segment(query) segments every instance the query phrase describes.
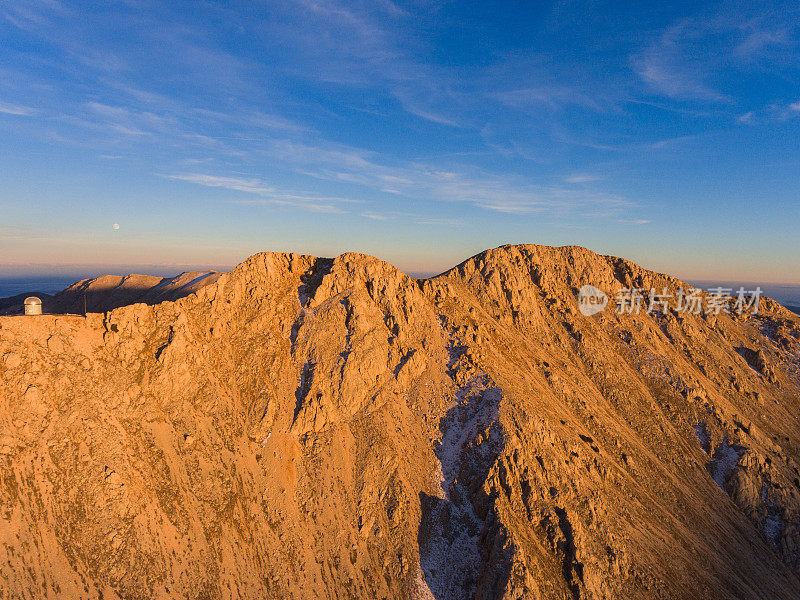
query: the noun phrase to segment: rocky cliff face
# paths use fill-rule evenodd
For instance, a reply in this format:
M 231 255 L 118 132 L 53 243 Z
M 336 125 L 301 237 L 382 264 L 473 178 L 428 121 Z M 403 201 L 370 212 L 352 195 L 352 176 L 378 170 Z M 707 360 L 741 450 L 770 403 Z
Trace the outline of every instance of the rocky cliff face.
M 482 253 L 436 278 L 418 282 L 375 258 L 347 253 L 333 260 L 288 254 L 260 254 L 175 302 L 127 305 L 101 314 L 0 317 L 0 598 L 390 598 L 441 599 L 800 598 L 800 341 L 799 317 L 766 300 L 758 316 L 663 314 L 579 314 L 576 290 L 588 282 L 612 295 L 625 286 L 676 290 L 682 282 L 578 247 L 509 246 Z

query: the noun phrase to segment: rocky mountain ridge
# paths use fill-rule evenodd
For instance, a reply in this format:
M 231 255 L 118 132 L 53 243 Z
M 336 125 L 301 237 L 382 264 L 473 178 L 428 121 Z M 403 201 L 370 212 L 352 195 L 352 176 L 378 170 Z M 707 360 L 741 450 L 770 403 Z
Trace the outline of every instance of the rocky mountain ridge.
M 587 318 L 577 310 L 576 291 L 587 282 L 613 296 L 624 287 L 677 291 L 683 282 L 582 248 L 523 245 L 489 250 L 432 279 L 414 280 L 383 261 L 354 253 L 327 260 L 294 254 L 261 253 L 176 301 L 126 305 L 100 314 L 0 317 L 0 598 L 566 598 L 800 598 L 798 554 L 800 550 L 800 317 L 765 299 L 758 315 L 616 314 L 611 308 Z
M 25 297 L 33 295 L 43 300 L 43 309 L 45 313 L 82 315 L 88 312 L 106 312 L 122 306 L 139 303 L 152 304 L 168 301 L 173 301 L 193 293 L 205 286 L 215 282 L 222 273 L 215 271 L 187 271 L 173 277 L 161 277 L 133 274 L 124 276 L 108 275 L 80 280 L 53 295 L 34 291 L 0 299 L 0 315 L 17 315 L 23 313 L 23 302 Z

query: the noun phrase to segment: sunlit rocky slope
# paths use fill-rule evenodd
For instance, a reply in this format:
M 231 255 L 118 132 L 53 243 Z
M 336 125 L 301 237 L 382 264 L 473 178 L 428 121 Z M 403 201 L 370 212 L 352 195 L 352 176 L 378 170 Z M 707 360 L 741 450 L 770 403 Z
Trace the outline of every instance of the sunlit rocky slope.
M 614 599 L 677 598 L 800 599 L 800 369 L 798 317 L 766 300 L 757 316 L 662 314 L 617 315 L 612 308 L 588 318 L 577 311 L 576 290 L 588 282 L 612 295 L 624 287 L 678 288 L 682 282 L 578 247 L 507 246 L 482 253 L 434 279 L 414 280 L 379 259 L 350 253 L 331 260 L 291 254 L 260 254 L 175 302 L 127 305 L 105 313 L 0 318 L 0 598 L 223 598 Z

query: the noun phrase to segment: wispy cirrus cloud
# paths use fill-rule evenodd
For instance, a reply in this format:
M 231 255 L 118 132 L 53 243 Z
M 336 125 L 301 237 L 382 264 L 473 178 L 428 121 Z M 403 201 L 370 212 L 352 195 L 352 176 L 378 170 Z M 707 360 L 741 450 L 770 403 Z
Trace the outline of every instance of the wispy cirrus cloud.
M 475 172 L 470 173 L 464 168 L 437 168 L 428 163 L 406 162 L 387 164 L 387 157 L 374 152 L 343 145 L 326 143 L 318 145 L 287 140 L 268 140 L 263 151 L 274 160 L 299 173 L 320 180 L 366 188 L 366 195 L 389 194 L 393 197 L 392 204 L 399 206 L 414 201 L 466 204 L 489 211 L 508 214 L 595 215 L 612 215 L 636 205 L 617 195 L 580 187 L 537 184 L 517 176 Z M 230 177 L 193 173 L 168 175 L 168 178 L 210 187 L 216 187 L 260 196 L 262 203 L 307 208 L 313 204 L 317 209 L 334 210 L 353 201 L 345 198 L 289 192 L 267 184 L 260 177 Z M 366 218 L 376 220 L 396 219 L 403 211 L 370 210 L 360 213 Z M 576 174 L 570 183 L 593 183 L 598 178 L 585 174 Z M 436 224 L 435 217 L 426 217 L 426 224 Z
M 575 86 L 548 84 L 540 84 L 534 87 L 519 88 L 496 93 L 495 98 L 505 105 L 518 108 L 533 107 L 546 107 L 550 109 L 559 109 L 566 106 L 573 105 L 595 111 L 603 111 L 608 108 L 608 104 L 601 101 L 597 94 L 593 96 L 580 90 Z
M 642 80 L 649 85 L 656 91 L 677 99 L 683 99 L 720 102 L 725 101 L 731 101 L 729 97 L 715 90 L 703 82 L 700 75 L 674 61 L 670 60 L 657 52 L 649 52 L 635 60 L 635 70 Z
M 0 113 L 17 116 L 35 116 L 39 111 L 34 108 L 17 104 L 12 104 L 0 102 Z
M 96 101 L 90 101 L 84 105 L 89 112 L 88 118 L 82 121 L 89 127 L 97 130 L 130 136 L 142 136 L 159 135 L 172 137 L 180 133 L 181 127 L 177 118 L 164 114 L 158 114 L 148 111 L 141 111 L 128 107 L 104 104 Z
M 406 91 L 402 91 L 395 89 L 394 94 L 406 112 L 436 124 L 459 128 L 464 126 L 464 125 L 449 117 L 439 113 L 434 109 L 427 106 L 425 102 L 414 98 Z
M 262 182 L 254 178 L 242 178 L 218 176 L 196 173 L 190 173 L 188 174 L 178 174 L 165 176 L 166 178 L 179 181 L 183 181 L 209 187 L 223 188 L 230 190 L 256 194 L 268 194 L 276 192 L 274 188 L 265 186 Z
M 192 111 L 201 117 L 214 120 L 219 123 L 226 123 L 251 130 L 275 131 L 295 133 L 309 133 L 314 130 L 308 126 L 286 117 L 276 114 L 268 113 L 258 109 L 252 110 L 241 110 L 235 113 L 201 108 L 197 108 Z
M 56 0 L 16 0 L 15 2 L 7 3 L 0 9 L 0 14 L 8 22 L 18 28 L 26 31 L 30 31 L 45 27 L 49 27 L 52 23 L 49 15 L 56 14 L 63 14 L 65 10 L 62 4 Z
M 726 95 L 712 88 L 706 81 L 710 70 L 709 59 L 698 55 L 691 48 L 701 43 L 708 34 L 705 23 L 689 20 L 684 20 L 663 32 L 655 42 L 632 58 L 633 69 L 639 77 L 643 81 L 654 91 L 676 99 L 721 102 L 731 100 Z
M 736 122 L 742 125 L 752 126 L 766 124 L 774 124 L 796 119 L 800 116 L 800 100 L 793 102 L 773 103 L 767 106 L 746 112 L 736 116 Z
M 487 210 L 509 214 L 548 214 L 554 216 L 579 215 L 610 216 L 624 209 L 632 208 L 636 204 L 616 195 L 588 190 L 576 190 L 553 185 L 541 185 L 523 181 L 513 177 L 488 176 L 480 178 L 457 175 L 445 179 L 433 180 L 430 185 L 431 193 L 442 200 L 453 202 L 466 202 Z
M 453 227 L 464 226 L 464 220 L 457 218 L 433 217 L 417 217 L 413 222 L 418 225 L 438 227 L 442 226 Z
M 576 184 L 588 183 L 601 180 L 602 178 L 596 175 L 585 173 L 576 173 L 565 178 L 565 183 Z
M 373 212 L 375 211 L 362 212 L 360 216 L 375 221 L 388 221 L 392 220 L 393 216 L 388 214 Z
M 327 143 L 320 145 L 283 140 L 269 142 L 266 151 L 273 160 L 283 162 L 300 173 L 320 180 L 357 185 L 382 193 L 387 193 L 396 198 L 395 203 L 412 200 L 424 200 L 430 202 L 463 203 L 494 212 L 524 214 L 549 212 L 553 214 L 610 214 L 635 204 L 619 196 L 581 187 L 538 184 L 520 176 L 504 175 L 479 171 L 462 166 L 438 167 L 430 162 L 387 162 L 387 157 L 374 152 L 348 146 Z M 572 183 L 591 183 L 597 179 L 584 174 L 582 179 L 575 179 Z
M 284 190 L 265 184 L 261 179 L 252 178 L 229 177 L 198 173 L 164 175 L 167 179 L 186 182 L 212 188 L 218 188 L 256 195 L 261 198 L 257 200 L 236 199 L 231 202 L 238 204 L 252 204 L 270 206 L 282 206 L 298 208 L 315 212 L 338 213 L 346 212 L 340 204 L 351 204 L 358 201 L 346 198 L 295 192 Z
M 715 103 L 733 103 L 735 98 L 732 94 L 719 88 L 719 84 L 731 73 L 740 73 L 755 66 L 763 68 L 765 64 L 786 61 L 786 51 L 796 45 L 797 26 L 788 12 L 784 19 L 775 19 L 775 14 L 759 11 L 754 4 L 751 11 L 746 6 L 733 12 L 702 13 L 694 17 L 681 19 L 668 27 L 650 44 L 630 57 L 634 72 L 654 91 L 675 99 Z
M 417 213 L 401 211 L 392 211 L 380 212 L 369 211 L 361 213 L 361 216 L 370 220 L 381 222 L 398 221 L 408 221 L 416 225 L 429 226 L 447 226 L 454 227 L 464 225 L 464 220 L 457 218 L 450 218 L 444 217 L 428 216 Z

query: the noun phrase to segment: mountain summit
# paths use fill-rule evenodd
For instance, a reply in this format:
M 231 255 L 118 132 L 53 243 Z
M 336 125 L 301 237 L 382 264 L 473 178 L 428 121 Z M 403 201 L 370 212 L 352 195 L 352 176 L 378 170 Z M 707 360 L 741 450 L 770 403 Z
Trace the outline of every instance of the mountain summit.
M 228 273 L 198 274 L 170 284 L 178 299 L 164 302 L 153 292 L 138 303 L 86 315 L 0 316 L 0 598 L 208 598 L 521 599 L 800 598 L 800 317 L 762 297 L 757 315 L 718 305 L 719 311 L 647 310 L 652 290 L 675 301 L 690 286 L 627 261 L 578 248 L 519 245 L 489 250 L 432 279 L 415 280 L 384 261 L 355 253 L 328 259 L 294 254 L 258 253 Z M 606 309 L 585 317 L 577 299 L 586 284 L 608 295 Z M 613 303 L 631 290 L 642 290 L 643 310 L 618 313 Z M 103 306 L 102 290 L 95 286 L 92 306 Z

